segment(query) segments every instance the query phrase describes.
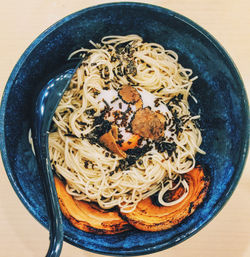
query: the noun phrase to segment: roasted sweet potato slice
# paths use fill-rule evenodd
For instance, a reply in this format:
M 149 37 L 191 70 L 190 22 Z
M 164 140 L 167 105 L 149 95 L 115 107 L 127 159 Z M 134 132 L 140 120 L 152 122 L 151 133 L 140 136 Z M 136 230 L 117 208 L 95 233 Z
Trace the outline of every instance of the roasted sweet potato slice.
M 72 225 L 81 230 L 97 234 L 114 234 L 129 230 L 131 227 L 127 222 L 120 217 L 117 211 L 110 211 L 102 209 L 95 203 L 89 203 L 82 201 L 74 200 L 72 196 L 66 192 L 64 183 L 58 178 L 55 176 L 54 178 L 60 206 L 61 210 L 64 215 L 72 224 Z
M 129 213 L 121 213 L 128 221 L 132 225 L 138 229 L 146 231 L 159 231 L 163 230 L 168 229 L 181 222 L 185 218 L 192 214 L 200 203 L 202 202 L 205 196 L 208 189 L 209 184 L 209 180 L 204 174 L 203 169 L 199 166 L 183 176 L 189 185 L 189 192 L 185 199 L 181 202 L 175 205 L 167 207 L 163 206 L 158 206 L 153 203 L 150 197 L 140 202 L 139 203 L 134 211 Z M 181 189 L 175 191 L 172 196 L 167 196 L 173 200 L 176 200 L 176 198 L 180 197 Z

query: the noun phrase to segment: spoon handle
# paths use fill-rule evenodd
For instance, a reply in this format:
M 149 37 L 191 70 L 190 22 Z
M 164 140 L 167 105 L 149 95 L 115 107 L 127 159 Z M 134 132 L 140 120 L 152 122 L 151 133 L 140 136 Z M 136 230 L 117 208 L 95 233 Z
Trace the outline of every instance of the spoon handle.
M 51 202 L 46 206 L 50 207 L 48 209 L 50 232 L 50 243 L 48 251 L 46 255 L 46 257 L 59 257 L 62 249 L 63 241 L 63 228 L 61 211 L 59 206 L 57 202 L 58 202 L 57 194 L 53 180 L 53 176 L 51 171 L 47 175 L 51 177 L 48 180 L 48 185 L 46 185 L 46 189 L 52 191 L 49 193 L 51 197 L 46 197 L 48 202 Z M 50 168 L 50 164 L 47 158 L 46 160 L 47 168 L 48 169 Z
M 63 236 L 64 234 L 63 229 L 62 216 L 54 182 L 53 173 L 51 168 L 48 141 L 48 136 L 53 116 L 63 94 L 68 86 L 75 71 L 80 64 L 78 59 L 78 65 L 72 70 L 67 70 L 48 82 L 46 86 L 41 91 L 36 99 L 33 116 L 32 136 L 35 150 L 38 167 L 44 191 L 48 216 L 50 236 L 50 245 L 46 257 L 56 257 L 60 256 L 63 242 Z M 68 62 L 66 65 L 73 64 L 72 62 Z
M 53 171 L 52 173 L 50 162 L 47 154 L 48 152 L 48 144 L 46 144 L 46 140 L 48 140 L 48 134 L 37 138 L 41 140 L 39 145 L 40 147 L 39 152 L 40 150 L 41 154 L 37 156 L 38 165 L 40 174 L 43 178 L 42 180 L 44 191 L 45 197 L 48 216 L 50 236 L 50 243 L 48 251 L 45 257 L 56 257 L 60 256 L 61 251 L 63 243 L 63 228 L 62 217 L 60 207 L 58 203 L 58 199 L 56 189 L 54 184 Z M 33 145 L 36 147 L 39 147 L 37 145 Z

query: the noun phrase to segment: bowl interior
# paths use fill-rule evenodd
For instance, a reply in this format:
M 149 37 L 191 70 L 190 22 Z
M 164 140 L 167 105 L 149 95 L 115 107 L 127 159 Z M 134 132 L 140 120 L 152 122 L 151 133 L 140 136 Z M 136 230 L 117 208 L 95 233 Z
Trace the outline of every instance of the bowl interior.
M 241 79 L 232 62 L 220 45 L 205 31 L 189 20 L 171 11 L 150 5 L 131 3 L 120 3 L 103 5 L 83 10 L 67 17 L 52 26 L 34 41 L 19 60 L 12 73 L 6 87 L 2 102 L 0 131 L 2 135 L 1 142 L 2 155 L 6 170 L 13 187 L 21 200 L 34 217 L 43 225 L 48 227 L 45 203 L 43 195 L 35 158 L 32 153 L 28 138 L 28 132 L 30 125 L 30 107 L 36 91 L 43 85 L 37 81 L 45 81 L 53 77 L 54 72 L 64 63 L 71 52 L 83 46 L 87 48 L 91 46 L 88 41 L 99 42 L 102 37 L 108 35 L 116 35 L 137 34 L 143 37 L 145 41 L 158 43 L 169 49 L 176 51 L 179 56 L 179 62 L 185 67 L 191 68 L 198 77 L 193 86 L 193 93 L 198 101 L 198 105 L 190 98 L 190 110 L 201 115 L 201 126 L 203 138 L 202 148 L 208 153 L 203 156 L 197 154 L 197 162 L 206 167 L 211 177 L 211 185 L 206 198 L 201 206 L 188 218 L 173 228 L 166 231 L 150 233 L 135 230 L 117 235 L 102 236 L 86 233 L 75 228 L 64 218 L 65 240 L 76 246 L 95 252 L 118 255 L 129 255 L 144 254 L 170 247 L 180 242 L 196 232 L 215 216 L 230 196 L 236 186 L 242 170 L 247 150 L 248 139 L 247 132 L 248 116 L 247 112 L 248 108 L 247 100 Z

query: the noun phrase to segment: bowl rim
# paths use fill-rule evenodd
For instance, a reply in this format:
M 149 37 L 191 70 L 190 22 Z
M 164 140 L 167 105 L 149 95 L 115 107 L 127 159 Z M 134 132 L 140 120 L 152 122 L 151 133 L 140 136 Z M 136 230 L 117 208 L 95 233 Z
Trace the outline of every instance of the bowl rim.
M 249 141 L 249 108 L 247 94 L 240 74 L 235 64 L 230 56 L 221 44 L 208 32 L 190 19 L 176 12 L 163 7 L 151 4 L 136 2 L 113 2 L 109 3 L 95 5 L 78 11 L 68 15 L 53 24 L 45 30 L 37 37 L 33 41 L 22 54 L 13 69 L 8 79 L 2 96 L 0 110 L 0 146 L 3 164 L 12 187 L 19 198 L 25 207 L 36 220 L 46 228 L 48 228 L 44 221 L 38 220 L 32 207 L 22 193 L 12 174 L 12 170 L 8 160 L 5 137 L 5 114 L 8 98 L 12 85 L 18 74 L 20 69 L 25 62 L 27 58 L 41 41 L 63 24 L 83 14 L 93 10 L 116 6 L 134 6 L 140 8 L 149 9 L 155 12 L 159 12 L 171 16 L 190 26 L 204 36 L 218 51 L 226 61 L 234 72 L 236 79 L 242 87 L 239 88 L 244 110 L 243 116 L 247 122 L 243 137 L 243 145 L 241 159 L 239 160 L 234 179 L 232 183 L 228 189 L 226 194 L 223 194 L 222 200 L 213 210 L 213 212 L 209 219 L 201 225 L 189 231 L 183 235 L 175 238 L 175 240 L 169 243 L 168 241 L 149 247 L 123 251 L 118 250 L 110 251 L 91 250 L 78 244 L 77 241 L 66 235 L 64 235 L 64 240 L 69 243 L 80 248 L 88 251 L 107 255 L 134 256 L 148 254 L 160 251 L 174 246 L 194 235 L 209 223 L 220 212 L 231 196 L 240 180 L 244 167 L 248 153 Z

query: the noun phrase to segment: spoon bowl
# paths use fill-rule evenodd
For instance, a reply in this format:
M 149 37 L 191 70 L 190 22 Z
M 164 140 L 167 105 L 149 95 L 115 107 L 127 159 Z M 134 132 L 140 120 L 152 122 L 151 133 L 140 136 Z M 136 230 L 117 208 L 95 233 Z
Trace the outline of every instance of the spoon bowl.
M 75 71 L 75 69 L 69 69 L 51 79 L 43 88 L 40 92 L 34 104 L 32 119 L 32 137 L 39 171 L 44 191 L 49 222 L 50 240 L 50 244 L 46 257 L 55 257 L 60 256 L 63 242 L 63 232 L 62 217 L 53 178 L 53 174 L 50 163 L 48 144 L 48 132 L 50 128 L 53 116 L 58 105 L 62 97 L 64 92 L 68 86 Z

